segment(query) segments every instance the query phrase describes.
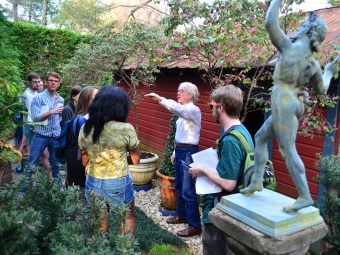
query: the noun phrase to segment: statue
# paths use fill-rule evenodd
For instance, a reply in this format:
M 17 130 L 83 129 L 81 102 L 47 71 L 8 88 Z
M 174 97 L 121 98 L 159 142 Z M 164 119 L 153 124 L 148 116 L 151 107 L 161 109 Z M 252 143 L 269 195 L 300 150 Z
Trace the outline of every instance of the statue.
M 273 45 L 277 48 L 280 54 L 273 76 L 274 84 L 271 96 L 272 108 L 272 114 L 265 122 L 255 136 L 255 158 L 254 177 L 250 185 L 239 192 L 245 195 L 251 195 L 256 191 L 262 191 L 263 187 L 262 182 L 262 178 L 268 157 L 267 142 L 271 139 L 277 137 L 280 152 L 286 164 L 290 175 L 298 191 L 299 196 L 293 204 L 288 206 L 284 206 L 283 210 L 287 212 L 293 212 L 314 204 L 310 194 L 306 177 L 304 164 L 298 154 L 295 145 L 296 137 L 298 129 L 298 119 L 304 114 L 304 107 L 303 102 L 299 99 L 299 95 L 303 95 L 306 102 L 306 96 L 300 89 L 309 81 L 316 93 L 321 94 L 325 93 L 328 89 L 331 78 L 339 71 L 339 56 L 326 65 L 323 75 L 320 65 L 313 56 L 313 52 L 317 52 L 319 47 L 326 36 L 327 29 L 327 25 L 325 21 L 317 16 L 315 12 L 311 12 L 307 21 L 301 26 L 296 35 L 289 38 L 282 32 L 279 26 L 279 12 L 281 0 L 273 0 L 266 15 L 265 26 L 268 32 Z

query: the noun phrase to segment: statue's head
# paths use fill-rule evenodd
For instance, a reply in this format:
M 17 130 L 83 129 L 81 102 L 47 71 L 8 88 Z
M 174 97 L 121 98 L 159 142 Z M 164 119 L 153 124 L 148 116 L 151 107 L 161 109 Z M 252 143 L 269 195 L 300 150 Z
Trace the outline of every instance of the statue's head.
M 291 37 L 292 42 L 293 42 L 299 38 L 304 35 L 308 35 L 309 39 L 310 39 L 311 47 L 313 52 L 317 52 L 319 47 L 324 39 L 325 39 L 327 31 L 327 25 L 325 21 L 317 16 L 317 15 L 314 11 L 309 13 L 309 16 L 307 21 L 300 27 L 298 31 L 295 35 Z

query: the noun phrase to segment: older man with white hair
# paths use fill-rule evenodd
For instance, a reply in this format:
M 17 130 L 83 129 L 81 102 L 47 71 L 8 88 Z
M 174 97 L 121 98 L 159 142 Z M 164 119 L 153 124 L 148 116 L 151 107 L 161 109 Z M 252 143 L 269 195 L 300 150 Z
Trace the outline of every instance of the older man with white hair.
M 177 93 L 177 102 L 173 100 L 162 97 L 154 93 L 146 94 L 145 97 L 149 97 L 157 101 L 168 110 L 179 117 L 176 123 L 175 146 L 174 152 L 171 158 L 171 162 L 175 165 L 175 189 L 178 194 L 177 211 L 177 216 L 168 218 L 166 222 L 170 224 L 188 223 L 188 227 L 182 230 L 177 232 L 177 235 L 183 237 L 188 237 L 201 234 L 201 225 L 197 198 L 194 179 L 189 175 L 188 168 L 181 162 L 183 161 L 187 164 L 192 163 L 191 155 L 198 152 L 198 148 L 201 126 L 201 110 L 195 105 L 198 101 L 199 93 L 196 85 L 189 82 L 180 83 Z

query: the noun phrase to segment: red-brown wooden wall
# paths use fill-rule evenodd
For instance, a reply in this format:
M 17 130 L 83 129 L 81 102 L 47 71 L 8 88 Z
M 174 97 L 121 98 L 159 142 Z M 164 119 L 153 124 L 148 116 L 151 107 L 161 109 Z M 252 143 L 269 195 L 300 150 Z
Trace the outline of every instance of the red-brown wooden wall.
M 305 166 L 306 170 L 306 174 L 311 195 L 312 195 L 313 199 L 317 199 L 318 188 L 318 184 L 313 180 L 319 172 L 314 166 L 316 161 L 316 153 L 321 153 L 323 144 L 323 136 L 315 135 L 314 138 L 298 136 L 297 138 L 296 145 L 297 150 Z M 282 194 L 295 198 L 298 196 L 297 191 L 289 174 L 286 165 L 279 152 L 278 145 L 276 138 L 274 142 L 273 157 L 273 162 L 275 170 L 275 174 L 277 181 L 277 190 Z
M 188 81 L 197 85 L 200 93 L 198 104 L 202 112 L 202 128 L 199 146 L 200 150 L 215 146 L 215 140 L 219 138 L 220 126 L 215 121 L 211 114 L 211 111 L 207 104 L 211 90 L 211 88 L 203 82 L 199 76 L 186 76 L 175 75 L 171 76 L 158 76 L 156 82 L 156 86 L 149 88 L 139 88 L 139 92 L 146 93 L 154 92 L 166 98 L 176 100 L 178 85 L 182 82 Z M 140 146 L 142 150 L 147 150 L 156 153 L 160 156 L 160 161 L 163 157 L 163 152 L 167 138 L 167 134 L 169 131 L 169 122 L 172 114 L 156 102 L 148 98 L 146 98 L 138 105 L 139 127 L 139 138 L 141 142 Z M 297 138 L 296 146 L 299 154 L 306 168 L 306 173 L 311 194 L 316 200 L 318 189 L 318 184 L 312 179 L 319 173 L 314 167 L 316 160 L 315 154 L 322 152 L 323 140 L 323 136 L 315 135 L 313 139 L 299 136 Z M 278 145 L 275 140 L 273 152 L 273 162 L 278 185 L 277 191 L 293 198 L 297 198 L 297 192 L 283 160 L 278 150 Z M 127 121 L 134 125 L 135 121 L 133 107 L 131 107 L 130 113 Z M 250 130 L 252 122 L 247 121 L 246 126 Z
M 214 147 L 215 140 L 219 138 L 220 126 L 214 120 L 211 114 L 211 111 L 207 104 L 211 90 L 209 86 L 205 85 L 199 77 L 187 77 L 179 76 L 178 78 L 162 76 L 157 78 L 156 86 L 151 88 L 143 89 L 143 93 L 147 93 L 154 92 L 166 98 L 176 100 L 177 102 L 177 93 L 178 85 L 182 82 L 188 81 L 193 83 L 198 86 L 200 94 L 199 100 L 197 104 L 202 113 L 202 127 L 199 146 L 200 150 L 202 150 L 210 147 Z M 172 115 L 168 110 L 161 106 L 155 101 L 148 98 L 145 98 L 137 107 L 139 119 L 139 138 L 141 142 L 141 148 L 150 151 L 157 153 L 162 159 L 163 155 L 162 155 L 170 128 L 169 127 L 170 119 Z M 133 107 L 132 106 L 128 119 L 129 122 L 134 125 L 135 120 Z

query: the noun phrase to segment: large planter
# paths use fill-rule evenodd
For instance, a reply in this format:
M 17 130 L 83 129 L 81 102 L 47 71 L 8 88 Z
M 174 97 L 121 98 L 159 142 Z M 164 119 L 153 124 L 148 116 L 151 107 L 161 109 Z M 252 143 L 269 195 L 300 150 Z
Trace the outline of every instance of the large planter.
M 168 210 L 172 211 L 176 211 L 177 207 L 178 194 L 176 193 L 175 188 L 175 177 L 172 177 L 161 174 L 157 169 L 156 173 L 158 177 L 157 179 L 157 183 L 159 186 L 161 197 L 161 206 Z
M 129 165 L 129 167 L 131 175 L 132 180 L 134 185 L 143 185 L 151 182 L 152 179 L 154 175 L 155 171 L 157 167 L 157 161 L 159 157 L 157 154 L 152 153 L 150 153 L 154 155 L 154 157 L 145 159 L 140 159 L 140 163 L 135 165 Z

